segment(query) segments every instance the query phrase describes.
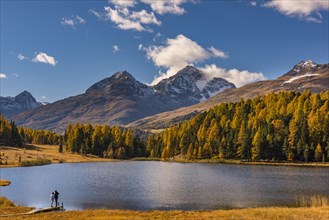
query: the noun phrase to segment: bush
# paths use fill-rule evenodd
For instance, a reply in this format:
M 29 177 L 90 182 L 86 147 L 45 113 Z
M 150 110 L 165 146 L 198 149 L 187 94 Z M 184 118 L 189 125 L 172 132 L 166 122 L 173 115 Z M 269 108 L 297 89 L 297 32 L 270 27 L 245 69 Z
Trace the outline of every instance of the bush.
M 327 196 L 323 195 L 314 195 L 308 196 L 302 195 L 298 197 L 296 197 L 296 203 L 297 207 L 315 207 L 328 206 L 329 204 L 329 200 Z
M 8 199 L 5 197 L 0 197 L 0 206 L 15 206 L 13 202 L 12 202 Z
M 51 160 L 47 159 L 43 159 L 39 158 L 35 160 L 31 160 L 21 161 L 20 165 L 23 166 L 39 166 L 44 165 L 51 164 Z

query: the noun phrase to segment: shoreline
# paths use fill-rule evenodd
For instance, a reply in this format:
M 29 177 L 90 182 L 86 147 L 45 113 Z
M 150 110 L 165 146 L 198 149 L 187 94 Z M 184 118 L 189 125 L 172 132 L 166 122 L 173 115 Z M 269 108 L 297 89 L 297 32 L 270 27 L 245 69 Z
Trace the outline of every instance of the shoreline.
M 25 167 L 22 162 L 32 162 L 27 166 L 46 165 L 50 164 L 69 163 L 75 163 L 98 162 L 118 162 L 141 161 L 175 162 L 180 163 L 200 163 L 223 164 L 250 165 L 256 165 L 281 166 L 304 167 L 329 167 L 329 162 L 291 162 L 279 161 L 271 162 L 265 161 L 255 162 L 243 161 L 231 159 L 197 159 L 189 160 L 181 155 L 168 159 L 140 157 L 124 160 L 104 158 L 99 157 L 92 155 L 84 155 L 76 154 L 68 152 L 60 153 L 58 151 L 58 147 L 49 145 L 25 145 L 25 148 L 17 148 L 5 146 L 0 146 L 1 152 L 4 156 L 3 155 L 1 159 L 0 168 L 4 168 Z M 35 163 L 40 159 L 48 163 Z
M 301 162 L 291 163 L 293 162 L 247 162 L 236 160 L 213 160 L 209 159 L 193 160 L 178 160 L 155 158 L 133 158 L 125 160 L 113 159 L 103 158 L 99 158 L 91 161 L 76 161 L 54 162 L 49 163 L 51 164 L 34 165 L 28 166 L 24 166 L 17 164 L 4 165 L 2 164 L 1 163 L 0 168 L 9 168 L 26 167 L 41 166 L 54 164 L 71 163 L 95 163 L 118 162 L 123 162 L 146 161 L 163 162 L 172 163 L 193 163 L 198 164 L 196 163 L 205 164 L 219 164 L 240 165 L 244 165 L 271 166 L 285 166 L 290 167 L 288 166 L 295 167 L 328 167 L 329 169 L 329 162 L 322 163 L 312 162 L 307 163 Z
M 329 167 L 329 162 L 306 162 L 308 163 L 302 162 L 251 162 L 236 160 L 229 160 L 209 159 L 192 160 L 182 159 L 171 159 L 151 158 L 145 158 L 141 157 L 143 158 L 134 158 L 127 160 L 119 160 L 122 161 L 155 161 L 166 162 L 187 163 L 200 163 L 221 164 L 227 164 L 248 165 L 260 165 L 281 166 L 290 166 L 309 167 Z

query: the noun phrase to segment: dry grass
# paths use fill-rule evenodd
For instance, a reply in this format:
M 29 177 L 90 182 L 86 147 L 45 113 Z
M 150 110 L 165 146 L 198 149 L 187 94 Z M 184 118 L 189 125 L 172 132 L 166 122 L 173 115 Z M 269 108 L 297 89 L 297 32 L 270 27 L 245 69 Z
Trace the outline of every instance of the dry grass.
M 11 184 L 11 182 L 7 180 L 0 179 L 0 186 L 7 186 Z
M 71 211 L 44 213 L 29 215 L 3 216 L 9 214 L 14 214 L 25 213 L 31 210 L 32 208 L 16 206 L 9 200 L 4 197 L 0 197 L 0 215 L 1 219 L 10 219 L 43 220 L 47 219 L 60 220 L 64 219 L 67 220 L 105 220 L 109 219 L 120 220 L 137 219 L 135 220 L 146 219 L 177 219 L 175 220 L 186 219 L 196 220 L 203 219 L 244 219 L 248 220 L 252 219 L 267 220 L 302 220 L 310 219 L 325 220 L 329 219 L 329 206 L 324 206 L 324 205 L 317 207 L 309 207 L 289 208 L 283 207 L 255 208 L 243 209 L 225 210 L 203 211 L 182 211 L 178 210 L 170 211 L 148 211 L 112 210 L 101 209 L 95 210 Z
M 11 167 L 20 166 L 21 162 L 26 161 L 35 161 L 40 159 L 45 160 L 49 160 L 53 163 L 72 162 L 87 162 L 110 161 L 116 161 L 109 159 L 99 158 L 95 156 L 84 156 L 77 154 L 73 154 L 69 152 L 65 152 L 61 153 L 58 152 L 58 146 L 44 145 L 25 145 L 24 148 L 17 148 L 4 146 L 0 146 L 0 153 L 1 155 L 0 162 L 1 160 L 0 167 Z
M 110 219 L 117 220 L 123 220 L 134 219 L 138 220 L 143 219 L 177 219 L 175 220 L 184 219 L 198 220 L 201 219 L 244 219 L 251 220 L 249 219 L 270 220 L 299 220 L 308 219 L 327 220 L 329 217 L 329 207 L 310 207 L 308 208 L 257 208 L 234 210 L 199 211 L 147 211 L 143 212 L 124 210 L 95 210 L 73 211 L 46 213 L 24 216 L 19 216 L 3 218 L 4 219 L 10 219 L 43 220 L 45 219 L 60 220 L 64 219 L 69 220 L 106 220 Z
M 32 210 L 33 209 L 29 207 L 17 206 L 12 202 L 6 198 L 4 197 L 0 197 L 0 215 L 14 214 L 20 213 L 24 213 L 28 212 Z M 4 219 L 1 216 L 0 217 L 0 219 Z

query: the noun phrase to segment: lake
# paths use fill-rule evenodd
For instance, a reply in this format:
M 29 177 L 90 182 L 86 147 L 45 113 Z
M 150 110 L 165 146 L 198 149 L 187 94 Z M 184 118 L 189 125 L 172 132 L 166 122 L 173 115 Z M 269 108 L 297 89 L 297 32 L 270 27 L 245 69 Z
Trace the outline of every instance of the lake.
M 178 209 L 185 210 L 205 210 L 250 207 L 275 206 L 294 206 L 296 202 L 296 197 L 302 195 L 329 195 L 329 169 L 325 167 L 300 167 L 253 165 L 218 164 L 202 163 L 183 163 L 148 161 L 126 161 L 122 162 L 76 163 L 53 164 L 44 166 L 8 168 L 1 168 L 1 178 L 11 180 L 11 186 L 1 188 L 1 196 L 5 196 L 20 205 L 31 206 L 38 208 L 50 206 L 49 194 L 55 190 L 59 191 L 59 201 L 64 203 L 65 209 L 107 208 L 114 209 L 149 210 L 157 209 L 166 210 Z

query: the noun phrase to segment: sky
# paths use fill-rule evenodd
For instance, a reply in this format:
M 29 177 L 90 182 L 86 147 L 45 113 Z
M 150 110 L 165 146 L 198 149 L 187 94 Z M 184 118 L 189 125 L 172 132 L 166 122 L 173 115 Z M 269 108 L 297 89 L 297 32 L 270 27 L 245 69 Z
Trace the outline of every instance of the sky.
M 268 79 L 274 79 L 287 72 L 298 62 L 309 59 L 321 64 L 329 62 L 328 29 L 328 20 L 329 4 L 327 0 L 269 0 L 265 1 L 231 0 L 220 1 L 210 0 L 123 0 L 93 1 L 77 0 L 67 1 L 53 0 L 35 1 L 1 0 L 1 31 L 0 86 L 1 96 L 15 96 L 26 89 L 39 101 L 52 102 L 83 93 L 93 84 L 120 71 L 128 71 L 139 81 L 153 86 L 162 79 L 172 76 L 187 65 L 192 65 L 202 70 L 208 78 L 215 76 L 225 78 L 239 87 L 251 82 Z

